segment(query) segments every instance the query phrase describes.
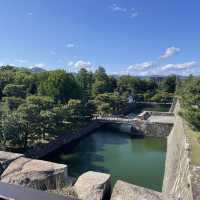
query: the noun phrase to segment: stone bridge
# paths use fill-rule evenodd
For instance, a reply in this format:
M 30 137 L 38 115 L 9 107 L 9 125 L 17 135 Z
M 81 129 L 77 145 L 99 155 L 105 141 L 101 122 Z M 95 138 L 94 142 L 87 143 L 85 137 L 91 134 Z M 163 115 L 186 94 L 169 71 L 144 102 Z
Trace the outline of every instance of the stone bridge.
M 142 113 L 135 117 L 127 116 L 121 116 L 123 115 L 117 116 L 102 116 L 94 117 L 93 120 L 98 122 L 101 123 L 108 124 L 112 124 L 116 128 L 117 126 L 119 130 L 123 132 L 124 127 L 126 126 L 126 130 L 125 132 L 129 131 L 127 132 L 132 135 L 141 135 L 150 136 L 163 137 L 167 137 L 169 134 L 174 123 L 174 114 L 170 112 L 163 112 L 147 111 L 142 112 Z M 129 129 L 127 129 L 128 125 Z

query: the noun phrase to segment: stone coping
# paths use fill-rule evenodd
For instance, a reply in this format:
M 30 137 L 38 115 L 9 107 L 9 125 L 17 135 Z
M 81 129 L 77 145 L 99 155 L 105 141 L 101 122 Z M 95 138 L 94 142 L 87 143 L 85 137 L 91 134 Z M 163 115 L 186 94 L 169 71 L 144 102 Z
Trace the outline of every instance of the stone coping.
M 111 196 L 111 200 L 175 200 L 175 198 L 170 195 L 167 195 L 156 191 L 141 187 L 119 180 L 118 180 L 115 185 Z

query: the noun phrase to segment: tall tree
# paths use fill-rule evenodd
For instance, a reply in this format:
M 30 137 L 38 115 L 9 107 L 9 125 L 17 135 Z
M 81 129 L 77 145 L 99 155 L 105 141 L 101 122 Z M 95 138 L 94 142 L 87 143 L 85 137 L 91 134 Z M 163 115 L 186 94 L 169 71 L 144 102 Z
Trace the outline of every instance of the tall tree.
M 91 96 L 91 92 L 93 79 L 93 75 L 92 73 L 87 71 L 86 69 L 82 68 L 81 68 L 76 77 L 76 80 L 81 90 L 81 100 L 82 98 L 83 102 L 87 102 L 90 98 Z
M 52 97 L 55 101 L 59 101 L 63 102 L 67 101 L 71 98 L 76 98 L 80 97 L 80 89 L 74 78 L 72 74 L 69 74 L 67 73 L 63 70 L 57 70 L 50 73 L 47 80 L 41 83 L 39 88 L 39 92 L 41 95 L 48 96 Z

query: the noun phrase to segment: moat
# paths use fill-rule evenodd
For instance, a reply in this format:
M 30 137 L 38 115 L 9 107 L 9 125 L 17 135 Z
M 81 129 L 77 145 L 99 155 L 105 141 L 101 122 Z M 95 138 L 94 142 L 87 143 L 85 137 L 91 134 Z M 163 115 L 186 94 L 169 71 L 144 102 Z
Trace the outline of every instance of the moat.
M 165 166 L 166 146 L 166 139 L 162 138 L 147 137 L 145 138 L 132 138 L 128 135 L 106 127 L 107 128 L 102 128 L 96 131 L 92 134 L 70 146 L 65 146 L 43 158 L 55 162 L 67 164 L 69 173 L 70 176 L 77 177 L 81 174 L 89 170 L 110 173 L 112 176 L 112 186 L 118 179 L 131 183 L 156 190 L 161 191 Z M 168 111 L 169 106 L 165 106 L 153 106 L 139 107 L 133 111 L 133 115 L 140 112 L 145 109 L 145 110 Z

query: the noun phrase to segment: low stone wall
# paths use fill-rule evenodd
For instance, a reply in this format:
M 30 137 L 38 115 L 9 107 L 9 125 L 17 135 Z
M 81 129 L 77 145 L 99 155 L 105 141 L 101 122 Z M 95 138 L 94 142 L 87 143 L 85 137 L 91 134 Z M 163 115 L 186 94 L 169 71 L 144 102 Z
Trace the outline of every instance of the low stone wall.
M 165 194 L 163 194 L 159 192 L 145 188 L 141 187 L 128 183 L 119 180 L 115 185 L 112 193 L 111 200 L 177 200 L 173 196 Z
M 164 112 L 150 111 L 144 111 L 150 113 L 150 115 L 159 116 L 174 116 L 174 113 L 172 112 Z
M 102 126 L 103 126 L 103 123 L 100 123 L 93 121 L 86 127 L 76 132 L 74 132 L 63 134 L 58 137 L 54 140 L 47 144 L 42 146 L 37 146 L 34 148 L 28 150 L 25 154 L 27 157 L 36 158 L 41 158 L 54 151 L 65 145 L 69 144 L 78 140 L 86 136 Z
M 164 123 L 148 122 L 149 121 L 145 122 L 144 123 L 141 128 L 141 130 L 144 136 L 162 137 L 167 137 L 170 133 L 171 130 L 173 126 L 173 124 L 169 123 Z
M 61 188 L 65 185 L 68 177 L 67 170 L 67 165 L 50 162 L 40 160 L 32 159 L 24 157 L 24 155 L 7 152 L 0 151 L 0 160 L 4 160 L 2 161 L 7 164 L 3 167 L 2 173 L 0 177 L 0 181 L 6 183 L 25 186 L 37 189 L 44 190 L 60 189 Z
M 22 154 L 12 153 L 10 152 L 0 151 L 0 177 L 1 175 L 11 162 L 19 158 L 25 156 Z
M 80 176 L 73 187 L 73 188 L 79 199 L 84 200 L 107 200 L 110 198 L 111 190 L 111 175 L 109 174 L 102 173 L 98 172 L 88 171 Z
M 178 102 L 175 109 L 175 124 L 168 138 L 167 151 L 166 163 L 165 170 L 163 185 L 163 190 L 162 188 L 163 193 L 171 194 L 178 198 L 178 199 L 185 200 L 193 200 L 193 199 L 190 176 L 190 168 L 189 149 L 189 145 L 186 138 L 183 119 L 178 115 L 179 106 Z

